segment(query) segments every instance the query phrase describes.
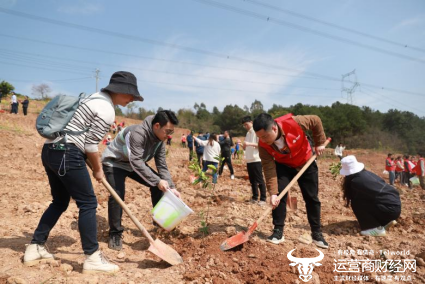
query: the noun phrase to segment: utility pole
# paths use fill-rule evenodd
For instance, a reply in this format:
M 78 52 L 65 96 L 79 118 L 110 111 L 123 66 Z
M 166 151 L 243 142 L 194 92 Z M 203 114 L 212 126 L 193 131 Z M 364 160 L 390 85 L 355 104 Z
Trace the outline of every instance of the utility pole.
M 98 69 L 95 70 L 96 76 L 95 74 L 96 82 L 96 92 L 98 92 L 98 86 L 99 74 L 100 70 Z
M 347 96 L 347 103 L 349 104 L 353 104 L 353 100 L 352 93 L 354 93 L 356 88 L 360 85 L 358 82 L 356 73 L 356 69 L 354 69 L 354 70 L 346 74 L 342 75 L 342 83 L 341 92 L 343 97 L 343 92 L 346 92 Z

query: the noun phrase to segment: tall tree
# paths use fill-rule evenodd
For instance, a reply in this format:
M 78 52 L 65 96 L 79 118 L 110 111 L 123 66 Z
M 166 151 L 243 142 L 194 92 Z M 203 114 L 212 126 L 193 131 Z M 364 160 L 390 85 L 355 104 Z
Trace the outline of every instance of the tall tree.
M 3 80 L 4 81 L 0 82 L 0 89 L 2 93 L 3 96 L 5 96 L 14 90 L 16 88 L 13 85 Z
M 41 97 L 43 99 L 47 99 L 50 92 L 52 91 L 50 86 L 46 84 L 43 83 L 39 85 L 33 85 L 32 88 L 32 93 L 33 95 Z

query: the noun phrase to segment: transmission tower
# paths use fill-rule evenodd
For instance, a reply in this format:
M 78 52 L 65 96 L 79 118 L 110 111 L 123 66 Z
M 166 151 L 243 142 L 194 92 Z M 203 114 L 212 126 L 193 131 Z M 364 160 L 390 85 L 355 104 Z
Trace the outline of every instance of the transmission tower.
M 353 97 L 352 95 L 360 84 L 359 85 L 357 78 L 356 71 L 354 68 L 354 70 L 346 74 L 342 75 L 342 83 L 341 92 L 343 97 L 343 93 L 346 93 L 347 101 L 348 104 L 353 104 Z
M 96 82 L 96 92 L 98 92 L 98 86 L 99 74 L 100 70 L 98 69 L 96 69 L 95 72 L 96 76 L 95 74 Z

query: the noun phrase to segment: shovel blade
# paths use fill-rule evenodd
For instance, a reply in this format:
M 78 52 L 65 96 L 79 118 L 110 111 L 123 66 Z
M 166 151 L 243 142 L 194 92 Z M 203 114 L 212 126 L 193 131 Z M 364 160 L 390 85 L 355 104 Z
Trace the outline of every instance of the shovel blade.
M 255 222 L 249 229 L 247 232 L 243 231 L 240 232 L 234 236 L 230 238 L 229 238 L 222 243 L 220 247 L 221 250 L 224 251 L 231 249 L 239 245 L 240 245 L 249 240 L 250 235 L 253 233 L 257 226 L 257 222 Z
M 160 240 L 156 239 L 153 244 L 152 242 L 147 250 L 151 252 L 163 260 L 167 262 L 172 265 L 177 265 L 183 263 L 183 260 L 181 256 L 171 247 Z

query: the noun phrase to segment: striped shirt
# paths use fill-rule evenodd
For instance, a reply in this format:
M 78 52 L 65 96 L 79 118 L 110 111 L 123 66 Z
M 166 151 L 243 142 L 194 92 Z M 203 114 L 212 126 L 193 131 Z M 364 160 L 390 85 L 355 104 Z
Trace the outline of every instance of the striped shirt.
M 115 112 L 110 95 L 101 91 L 90 96 L 91 99 L 85 99 L 77 109 L 72 118 L 65 128 L 64 130 L 73 131 L 82 131 L 88 128 L 88 131 L 78 135 L 67 134 L 67 143 L 75 144 L 83 153 L 92 153 L 98 151 L 98 145 L 109 130 L 115 119 Z M 48 139 L 45 143 L 53 143 L 53 140 Z M 100 97 L 104 99 L 92 99 L 95 97 Z

